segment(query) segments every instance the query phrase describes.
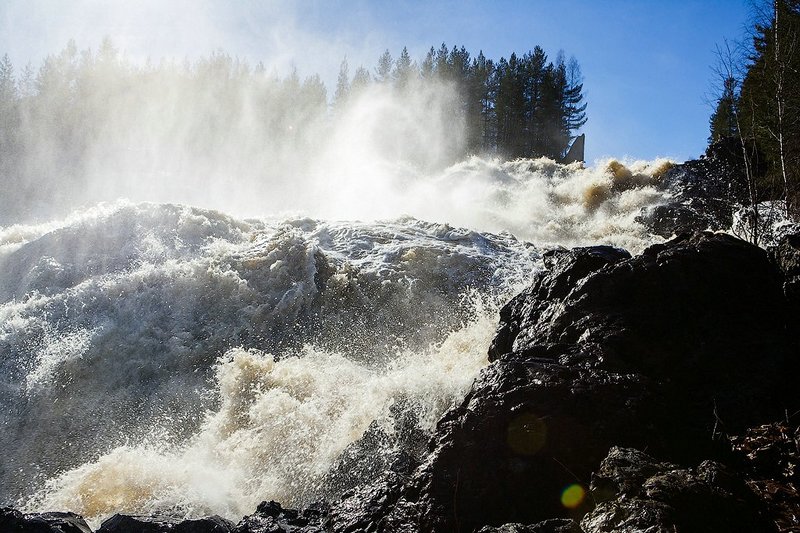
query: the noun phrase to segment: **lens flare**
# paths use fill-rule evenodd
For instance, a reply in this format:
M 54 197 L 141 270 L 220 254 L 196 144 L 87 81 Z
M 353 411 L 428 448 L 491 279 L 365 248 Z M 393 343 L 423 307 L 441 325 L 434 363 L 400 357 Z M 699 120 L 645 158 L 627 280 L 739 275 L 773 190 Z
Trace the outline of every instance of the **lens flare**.
M 569 509 L 574 509 L 578 507 L 583 503 L 585 496 L 585 489 L 579 484 L 572 484 L 564 489 L 561 495 L 561 502 L 563 506 Z

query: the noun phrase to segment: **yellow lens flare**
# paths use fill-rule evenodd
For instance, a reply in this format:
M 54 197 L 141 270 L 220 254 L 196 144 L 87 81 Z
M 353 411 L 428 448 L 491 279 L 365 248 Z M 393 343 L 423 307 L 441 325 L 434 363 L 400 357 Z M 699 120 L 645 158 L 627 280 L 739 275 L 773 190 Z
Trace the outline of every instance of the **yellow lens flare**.
M 561 496 L 561 502 L 564 507 L 571 509 L 579 507 L 584 500 L 585 496 L 585 489 L 579 484 L 572 484 L 564 489 Z

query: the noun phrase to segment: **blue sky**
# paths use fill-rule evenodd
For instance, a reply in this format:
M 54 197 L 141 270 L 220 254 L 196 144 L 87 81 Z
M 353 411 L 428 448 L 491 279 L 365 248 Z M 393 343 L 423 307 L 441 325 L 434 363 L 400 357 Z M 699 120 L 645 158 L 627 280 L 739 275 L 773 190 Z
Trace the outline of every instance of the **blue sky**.
M 0 54 L 8 52 L 16 66 L 32 61 L 36 66 L 46 54 L 59 51 L 70 38 L 75 38 L 79 48 L 96 47 L 104 35 L 109 35 L 131 58 L 196 57 L 220 48 L 234 55 L 267 64 L 281 73 L 295 66 L 302 75 L 319 72 L 332 91 L 341 58 L 347 56 L 352 69 L 361 64 L 371 69 L 386 47 L 395 55 L 406 45 L 415 59 L 421 59 L 430 46 L 464 44 L 473 54 L 482 49 L 486 56 L 494 59 L 541 45 L 553 58 L 559 49 L 577 58 L 583 70 L 589 120 L 583 130 L 587 135 L 586 160 L 608 156 L 647 159 L 664 156 L 682 160 L 702 154 L 708 133 L 709 99 L 714 79 L 711 69 L 716 44 L 743 36 L 751 14 L 748 0 L 663 1 L 604 1 L 600 0 L 544 1 L 372 1 L 272 0 L 268 1 L 164 0 L 117 1 L 101 0 L 0 0 Z

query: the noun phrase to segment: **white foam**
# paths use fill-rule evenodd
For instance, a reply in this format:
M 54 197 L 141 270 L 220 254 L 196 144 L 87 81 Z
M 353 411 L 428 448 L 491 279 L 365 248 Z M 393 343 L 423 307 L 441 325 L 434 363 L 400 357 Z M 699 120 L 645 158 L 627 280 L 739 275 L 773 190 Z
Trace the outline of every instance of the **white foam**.
M 114 512 L 145 513 L 169 509 L 191 517 L 215 512 L 234 519 L 251 511 L 262 499 L 274 499 L 293 506 L 307 501 L 346 446 L 359 438 L 375 419 L 390 428 L 390 405 L 399 400 L 414 400 L 422 429 L 430 431 L 443 410 L 461 397 L 486 358 L 486 348 L 495 328 L 494 312 L 481 308 L 470 322 L 448 336 L 443 343 L 421 352 L 399 354 L 387 368 L 378 370 L 356 363 L 344 356 L 306 346 L 298 356 L 275 361 L 271 354 L 241 349 L 230 350 L 216 367 L 217 390 L 221 398 L 221 408 L 209 414 L 200 431 L 185 445 L 172 449 L 158 445 L 120 446 L 97 459 L 52 479 L 26 504 L 29 509 L 72 509 L 96 523 Z

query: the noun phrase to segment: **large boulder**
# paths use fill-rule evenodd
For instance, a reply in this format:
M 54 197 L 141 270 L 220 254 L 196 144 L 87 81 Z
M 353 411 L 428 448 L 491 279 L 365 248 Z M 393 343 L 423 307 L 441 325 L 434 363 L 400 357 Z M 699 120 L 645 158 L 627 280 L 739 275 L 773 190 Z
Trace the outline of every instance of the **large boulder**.
M 647 249 L 640 256 L 629 259 L 602 248 L 578 249 L 551 260 L 551 270 L 541 274 L 529 289 L 514 299 L 501 312 L 501 323 L 489 353 L 492 359 L 513 360 L 547 360 L 566 366 L 601 370 L 651 379 L 672 395 L 669 401 L 689 409 L 684 415 L 695 414 L 710 435 L 712 428 L 737 431 L 759 422 L 780 418 L 788 401 L 795 399 L 789 390 L 794 386 L 785 371 L 796 368 L 797 355 L 791 346 L 782 272 L 775 268 L 764 250 L 725 234 L 700 233 L 684 235 Z

